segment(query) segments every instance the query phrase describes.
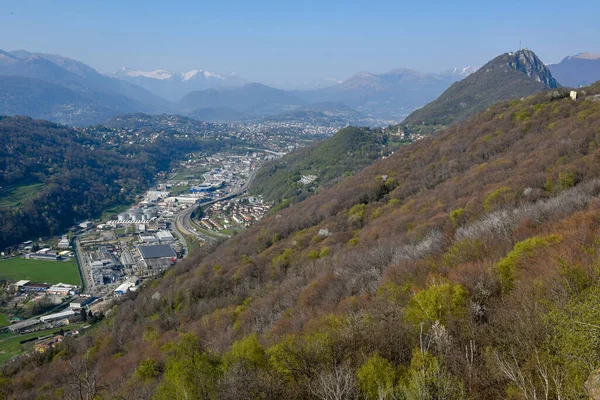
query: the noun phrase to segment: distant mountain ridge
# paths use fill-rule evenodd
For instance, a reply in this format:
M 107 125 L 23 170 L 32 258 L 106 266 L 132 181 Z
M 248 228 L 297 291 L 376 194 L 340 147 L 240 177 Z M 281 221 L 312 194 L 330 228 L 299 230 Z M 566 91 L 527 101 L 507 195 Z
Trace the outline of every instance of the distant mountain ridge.
M 196 69 L 185 72 L 176 72 L 164 70 L 143 71 L 130 69 L 126 67 L 122 68 L 111 73 L 110 76 L 128 82 L 133 83 L 169 100 L 175 102 L 179 101 L 182 97 L 191 92 L 200 90 L 241 87 L 249 82 L 235 73 L 227 74 L 222 74 L 208 71 L 201 69 Z
M 0 73 L 4 85 L 0 86 L 0 114 L 11 115 L 24 112 L 30 116 L 62 123 L 87 125 L 102 122 L 112 115 L 120 113 L 140 111 L 150 113 L 174 110 L 170 102 L 136 85 L 105 76 L 83 63 L 59 55 L 40 53 L 33 53 L 23 50 L 10 52 L 0 51 Z
M 470 72 L 469 68 L 438 74 L 429 74 L 406 68 L 397 68 L 381 74 L 366 72 L 360 72 L 335 85 L 321 89 L 306 91 L 297 91 L 293 93 L 310 103 L 340 101 L 366 115 L 376 118 L 401 120 L 413 110 L 433 100 L 437 97 L 453 83 L 467 76 Z
M 413 110 L 434 99 L 453 83 L 476 71 L 477 67 L 468 66 L 447 71 L 437 74 L 426 74 L 407 68 L 398 68 L 382 74 L 359 72 L 345 80 L 330 78 L 308 81 L 301 84 L 295 84 L 285 81 L 275 81 L 272 88 L 285 91 L 309 104 L 318 103 L 341 102 L 369 117 L 400 121 Z M 123 67 L 110 75 L 136 84 L 158 95 L 181 104 L 188 102 L 193 92 L 213 90 L 212 97 L 224 97 L 220 92 L 231 93 L 230 89 L 239 89 L 250 83 L 236 74 L 220 74 L 203 70 L 193 70 L 186 73 L 178 73 L 164 70 L 144 71 L 133 70 Z M 221 109 L 218 113 L 221 118 L 248 111 L 232 104 L 219 104 L 204 104 L 198 108 Z M 223 112 L 225 108 L 232 109 L 238 113 Z M 253 108 L 260 109 L 261 104 L 255 104 Z M 182 112 L 191 113 L 189 107 Z M 208 109 L 209 115 L 204 112 L 199 114 L 211 116 Z
M 463 119 L 477 112 L 484 110 L 492 104 L 499 101 L 529 96 L 543 90 L 560 87 L 550 71 L 538 57 L 531 50 L 525 49 L 520 51 L 506 53 L 495 58 L 463 80 L 455 83 L 434 101 L 415 111 L 403 121 L 403 125 L 420 130 L 424 127 L 434 130 L 446 126 Z
M 306 103 L 305 101 L 291 93 L 258 83 L 249 83 L 239 88 L 211 89 L 191 92 L 184 96 L 179 103 L 180 109 L 186 113 L 190 113 L 196 110 L 206 108 L 230 108 L 242 113 L 268 115 L 276 114 Z
M 565 86 L 574 87 L 586 86 L 600 80 L 600 54 L 585 53 L 581 53 L 576 55 L 565 57 L 560 63 L 547 65 L 556 79 Z

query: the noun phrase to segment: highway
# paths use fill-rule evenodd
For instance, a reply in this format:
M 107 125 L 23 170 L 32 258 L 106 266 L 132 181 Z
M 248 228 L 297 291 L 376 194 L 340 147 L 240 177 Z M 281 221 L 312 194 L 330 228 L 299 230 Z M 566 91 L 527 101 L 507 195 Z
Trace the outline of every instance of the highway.
M 82 278 L 82 293 L 95 294 L 96 289 L 95 286 L 95 282 L 90 279 L 89 270 L 87 267 L 87 263 L 86 261 L 80 245 L 79 237 L 78 236 L 74 238 L 74 243 L 75 255 L 81 278 Z
M 238 189 L 227 195 L 197 204 L 186 209 L 179 213 L 175 218 L 174 229 L 177 234 L 182 234 L 198 238 L 204 242 L 215 242 L 219 240 L 209 235 L 202 234 L 195 229 L 191 220 L 191 214 L 199 208 L 205 207 L 220 201 L 230 199 L 238 196 L 246 191 L 252 183 L 257 173 L 257 169 L 252 171 L 246 183 Z M 222 238 L 227 238 L 224 234 Z M 220 236 L 217 232 L 215 234 Z

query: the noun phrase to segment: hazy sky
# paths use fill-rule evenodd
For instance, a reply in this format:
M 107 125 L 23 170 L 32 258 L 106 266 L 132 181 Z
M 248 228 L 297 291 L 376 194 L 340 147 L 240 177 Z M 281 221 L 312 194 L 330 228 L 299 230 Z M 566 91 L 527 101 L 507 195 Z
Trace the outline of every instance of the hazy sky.
M 600 53 L 600 1 L 511 0 L 497 1 L 490 6 L 486 0 L 468 1 L 453 0 L 331 1 L 214 0 L 209 2 L 200 0 L 0 0 L 0 49 L 56 53 L 80 60 L 105 73 L 123 66 L 140 69 L 166 69 L 180 71 L 201 68 L 217 72 L 236 72 L 248 79 L 266 82 L 285 80 L 299 82 L 307 79 L 334 76 L 342 79 L 358 71 L 384 72 L 396 67 L 408 67 L 427 72 L 436 72 L 459 66 L 482 64 L 497 55 L 518 48 L 520 34 L 525 46 L 531 48 L 547 63 L 557 62 L 565 56 L 586 51 Z

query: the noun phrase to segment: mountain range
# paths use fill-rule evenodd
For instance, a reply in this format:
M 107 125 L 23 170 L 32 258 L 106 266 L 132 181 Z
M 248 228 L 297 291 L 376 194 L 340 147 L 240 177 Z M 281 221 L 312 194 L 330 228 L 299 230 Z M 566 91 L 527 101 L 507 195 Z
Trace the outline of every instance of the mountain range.
M 139 111 L 151 113 L 163 111 L 173 111 L 172 105 L 164 99 L 136 85 L 105 76 L 92 68 L 78 61 L 52 54 L 32 53 L 23 50 L 8 52 L 0 50 L 0 75 L 2 79 L 0 94 L 0 114 L 7 115 L 22 114 L 68 124 L 86 124 L 99 123 L 118 113 Z
M 428 74 L 405 68 L 399 68 L 380 74 L 365 72 L 360 72 L 335 85 L 321 89 L 306 91 L 295 91 L 294 93 L 308 102 L 319 102 L 340 101 L 366 115 L 376 118 L 401 120 L 411 111 L 433 100 L 454 82 L 467 76 L 460 71 L 441 74 Z
M 308 90 L 285 90 L 246 80 L 236 74 L 219 74 L 199 69 L 178 73 L 162 70 L 146 71 L 123 68 L 107 76 L 78 61 L 58 55 L 30 52 L 23 50 L 8 52 L 0 50 L 0 115 L 26 115 L 72 125 L 86 125 L 100 123 L 119 114 L 130 113 L 178 113 L 210 121 L 238 121 L 275 116 L 300 110 L 313 104 L 330 105 L 342 103 L 362 116 L 370 124 L 387 124 L 401 121 L 413 111 L 419 110 L 405 121 L 410 124 L 423 123 L 425 113 L 432 112 L 435 120 L 435 109 L 446 103 L 458 108 L 450 118 L 459 119 L 475 111 L 469 104 L 483 105 L 521 93 L 532 93 L 532 87 L 542 88 L 542 82 L 523 81 L 524 87 L 515 80 L 512 86 L 498 86 L 486 94 L 484 90 L 477 93 L 477 99 L 458 96 L 458 92 L 469 92 L 468 87 L 484 87 L 494 83 L 483 78 L 482 68 L 474 67 L 457 68 L 437 74 L 420 72 L 406 68 L 399 68 L 383 73 L 360 72 L 342 81 L 333 78 L 323 80 L 315 86 L 326 86 Z M 563 85 L 577 86 L 600 79 L 600 57 L 587 53 L 565 58 L 561 63 L 547 67 Z M 516 70 L 507 64 L 504 69 L 507 74 Z M 345 123 L 354 123 L 357 119 L 347 119 Z M 425 108 L 419 109 L 433 100 L 437 100 Z M 473 76 L 477 78 L 468 81 L 464 78 Z M 536 60 L 537 66 L 543 66 L 540 60 Z M 443 97 L 437 98 L 450 87 Z
M 138 85 L 143 88 L 172 102 L 177 102 L 190 92 L 200 90 L 235 87 L 239 87 L 249 82 L 236 74 L 219 74 L 200 69 L 177 73 L 165 70 L 143 71 L 130 69 L 126 67 L 123 67 L 109 75 L 113 77 Z
M 125 68 L 115 72 L 112 76 L 137 84 L 155 93 L 174 101 L 178 101 L 182 112 L 214 119 L 240 119 L 249 112 L 254 115 L 262 113 L 271 114 L 288 110 L 300 104 L 341 102 L 367 116 L 375 118 L 400 120 L 412 110 L 434 99 L 452 83 L 465 77 L 477 69 L 477 67 L 464 67 L 451 70 L 438 74 L 426 74 L 406 68 L 397 69 L 381 74 L 362 72 L 356 74 L 345 80 L 331 78 L 305 83 L 305 90 L 288 90 L 299 85 L 282 82 L 277 83 L 287 91 L 253 83 L 249 84 L 237 75 L 222 75 L 201 70 L 197 70 L 186 73 L 177 73 L 161 70 L 149 71 L 135 71 Z

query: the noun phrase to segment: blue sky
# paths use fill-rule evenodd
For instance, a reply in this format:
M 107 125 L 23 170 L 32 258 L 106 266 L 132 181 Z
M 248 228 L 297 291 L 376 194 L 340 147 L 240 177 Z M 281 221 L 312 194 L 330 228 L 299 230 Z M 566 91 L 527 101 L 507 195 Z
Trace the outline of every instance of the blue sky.
M 248 79 L 266 82 L 278 80 L 300 81 L 329 76 L 344 78 L 358 71 L 382 72 L 398 67 L 408 67 L 427 72 L 437 72 L 454 67 L 482 64 L 497 55 L 518 48 L 520 34 L 525 46 L 531 48 L 547 63 L 557 62 L 565 56 L 585 51 L 600 53 L 600 1 L 506 0 L 491 6 L 482 0 L 366 1 L 276 1 L 248 0 L 244 1 L 110 0 L 0 0 L 0 49 L 9 50 L 21 49 L 62 54 L 85 62 L 104 73 L 124 66 L 147 70 L 159 68 L 180 71 L 202 68 L 217 72 L 237 72 Z

